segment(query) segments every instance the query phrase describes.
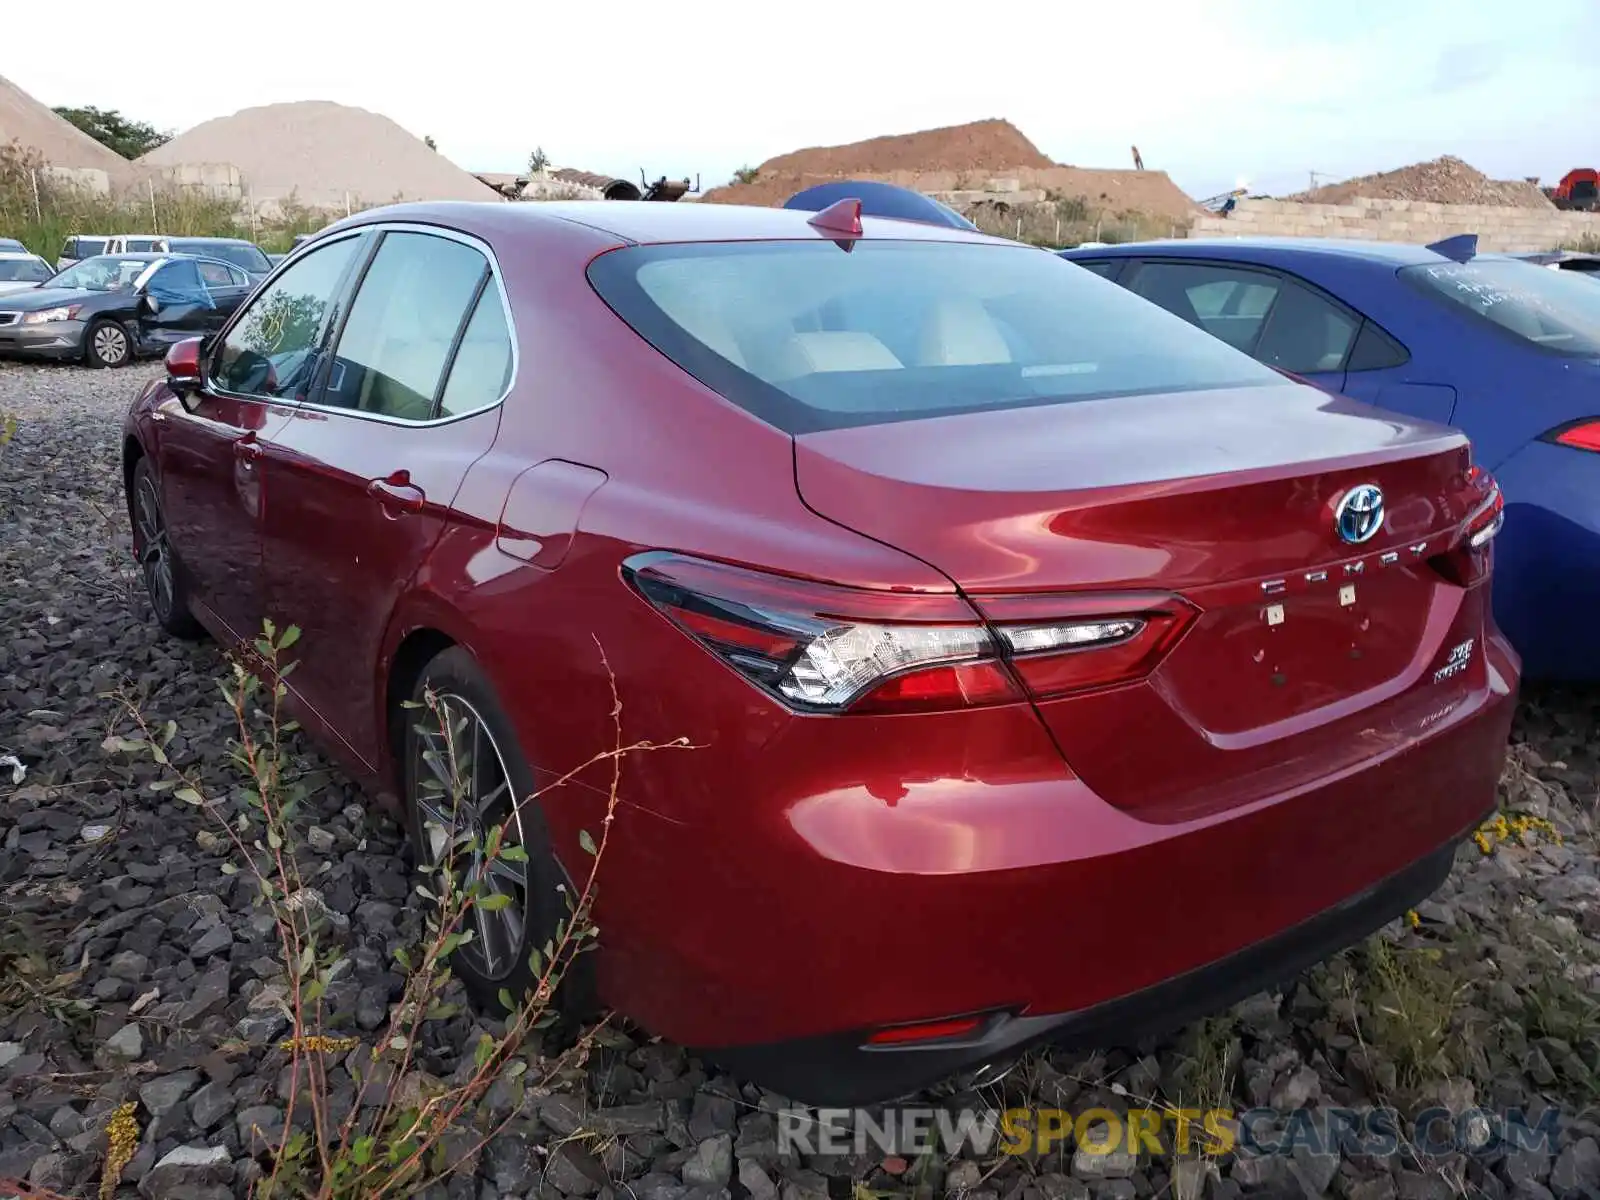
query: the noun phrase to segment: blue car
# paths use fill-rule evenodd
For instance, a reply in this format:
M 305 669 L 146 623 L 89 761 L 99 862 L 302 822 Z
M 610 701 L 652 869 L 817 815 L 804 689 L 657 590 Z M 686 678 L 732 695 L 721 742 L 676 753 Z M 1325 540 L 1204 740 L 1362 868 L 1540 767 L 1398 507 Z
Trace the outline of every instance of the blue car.
M 1149 299 L 1266 363 L 1327 389 L 1386 408 L 1462 428 L 1474 443 L 1474 461 L 1491 471 L 1506 497 L 1505 525 L 1496 543 L 1495 614 L 1533 678 L 1600 680 L 1600 290 L 1592 279 L 1505 256 L 1476 253 L 1476 238 L 1466 235 L 1427 247 L 1348 240 L 1237 238 L 1158 242 L 1067 250 L 1061 255 Z

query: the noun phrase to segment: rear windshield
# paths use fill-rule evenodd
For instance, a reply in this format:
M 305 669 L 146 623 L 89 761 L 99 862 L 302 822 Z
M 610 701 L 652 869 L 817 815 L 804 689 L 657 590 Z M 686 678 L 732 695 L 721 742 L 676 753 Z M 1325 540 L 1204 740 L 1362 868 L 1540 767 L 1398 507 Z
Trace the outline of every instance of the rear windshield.
M 1545 350 L 1575 357 L 1600 356 L 1600 289 L 1577 275 L 1517 260 L 1487 259 L 1468 262 L 1402 268 L 1400 275 L 1430 295 L 1457 306 L 1510 335 Z
M 830 241 L 688 244 L 631 247 L 601 255 L 588 274 L 599 295 L 640 335 L 691 374 L 753 414 L 791 433 L 941 415 L 1138 394 L 1284 383 L 1283 377 L 1200 330 L 1092 273 L 1042 250 L 994 244 L 864 240 L 847 252 Z
M 169 242 L 169 248 L 173 252 L 207 256 L 228 262 L 248 272 L 264 273 L 270 269 L 271 263 L 260 249 L 251 243 L 223 243 L 186 239 L 174 239 Z

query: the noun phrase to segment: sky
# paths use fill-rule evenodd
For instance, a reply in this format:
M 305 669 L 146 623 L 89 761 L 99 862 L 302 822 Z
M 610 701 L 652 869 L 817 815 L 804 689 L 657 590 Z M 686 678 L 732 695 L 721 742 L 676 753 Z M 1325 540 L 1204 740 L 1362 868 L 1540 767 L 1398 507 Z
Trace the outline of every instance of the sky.
M 556 164 L 629 176 L 697 176 L 710 188 L 738 169 L 793 150 L 994 117 L 1008 118 L 1053 160 L 1085 167 L 1128 167 L 1136 144 L 1148 169 L 1164 169 L 1195 198 L 1237 187 L 1276 195 L 1323 183 L 1453 153 L 1497 179 L 1538 175 L 1551 185 L 1571 166 L 1600 164 L 1600 133 L 1589 84 L 1600 33 L 1600 0 L 1147 0 L 1122 5 L 1065 0 L 1011 0 L 1004 4 L 737 4 L 729 0 L 520 5 L 463 0 L 444 6 L 360 6 L 346 0 L 275 0 L 270 4 L 207 5 L 186 34 L 150 41 L 164 59 L 175 43 L 193 54 L 193 76 L 141 65 L 137 43 L 110 54 L 59 53 L 59 17 L 49 5 L 17 5 L 6 17 L 7 49 L 34 46 L 38 53 L 0 53 L 0 72 L 48 105 L 99 106 L 176 132 L 242 107 L 294 100 L 328 100 L 382 112 L 470 171 L 521 171 L 536 145 Z M 122 3 L 86 0 L 73 8 L 80 27 L 127 28 Z

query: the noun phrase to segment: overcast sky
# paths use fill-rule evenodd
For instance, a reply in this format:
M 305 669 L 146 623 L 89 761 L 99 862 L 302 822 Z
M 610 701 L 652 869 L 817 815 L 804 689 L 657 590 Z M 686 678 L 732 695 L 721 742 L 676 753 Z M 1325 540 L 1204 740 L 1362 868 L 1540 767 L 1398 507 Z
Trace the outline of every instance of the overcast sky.
M 1333 180 L 1453 153 L 1498 178 L 1540 175 L 1550 184 L 1573 165 L 1600 165 L 1592 77 L 1600 30 L 1600 0 L 1144 0 L 1121 4 L 1020 0 L 1002 4 L 808 3 L 642 3 L 371 5 L 332 0 L 212 5 L 140 24 L 109 0 L 90 0 L 73 8 L 75 27 L 115 29 L 114 48 L 86 51 L 61 38 L 60 14 L 48 5 L 9 5 L 6 34 L 0 71 L 48 105 L 94 105 L 178 131 L 241 107 L 302 99 L 331 100 L 384 113 L 470 171 L 521 170 L 537 144 L 558 164 L 631 176 L 701 174 L 708 188 L 741 167 L 787 151 L 998 116 L 1011 120 L 1051 158 L 1078 166 L 1130 167 L 1130 144 L 1197 198 L 1243 183 L 1273 194 L 1305 187 L 1311 170 Z

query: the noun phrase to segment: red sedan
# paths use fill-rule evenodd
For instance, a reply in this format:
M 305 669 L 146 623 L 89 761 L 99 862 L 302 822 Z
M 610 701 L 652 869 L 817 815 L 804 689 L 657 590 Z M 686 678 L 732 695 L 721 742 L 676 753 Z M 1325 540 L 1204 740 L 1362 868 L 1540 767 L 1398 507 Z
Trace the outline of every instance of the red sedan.
M 1458 432 L 1371 409 L 1288 379 L 1118 287 L 1048 253 L 960 230 L 861 218 L 848 202 L 818 213 L 687 204 L 405 205 L 350 217 L 295 252 L 216 337 L 179 347 L 128 416 L 125 450 L 130 516 L 156 616 L 169 631 L 243 640 L 267 617 L 303 629 L 290 699 L 311 732 L 373 791 L 401 796 L 425 856 L 451 824 L 505 820 L 510 804 L 612 746 L 613 675 L 627 741 L 686 738 L 698 748 L 629 758 L 600 884 L 595 982 L 605 1003 L 781 1093 L 819 1104 L 883 1099 L 1040 1041 L 1120 1043 L 1268 986 L 1381 925 L 1440 885 L 1457 844 L 1492 807 L 1520 666 L 1489 617 L 1489 578 L 1500 496 Z M 605 808 L 611 769 L 600 763 L 510 821 L 529 862 L 499 865 L 490 883 L 512 898 L 458 954 L 458 972 L 485 1001 L 528 982 L 527 958 L 562 910 L 552 893 Z M 426 741 L 401 710 L 431 688 L 469 731 L 472 812 L 448 813 L 427 786 Z

